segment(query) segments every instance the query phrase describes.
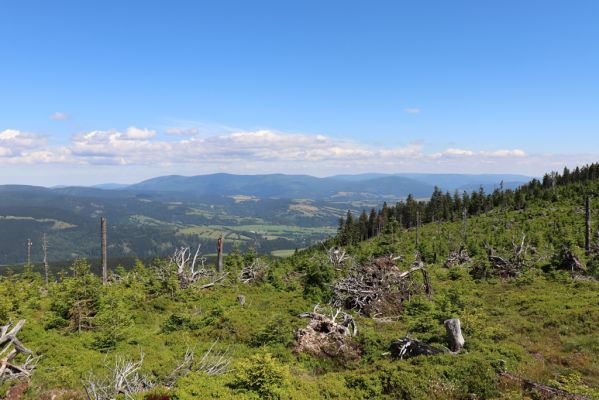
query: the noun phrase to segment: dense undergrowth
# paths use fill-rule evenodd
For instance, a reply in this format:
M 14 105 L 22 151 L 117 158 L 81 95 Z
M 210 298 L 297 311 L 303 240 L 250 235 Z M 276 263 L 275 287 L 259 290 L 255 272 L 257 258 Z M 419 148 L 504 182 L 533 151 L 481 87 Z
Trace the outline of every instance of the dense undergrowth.
M 419 228 L 417 245 L 415 228 L 401 229 L 389 225 L 372 239 L 345 246 L 356 262 L 364 262 L 373 257 L 390 254 L 404 256 L 398 265 L 403 271 L 411 266 L 418 250 L 430 274 L 433 297 L 416 296 L 405 302 L 397 314 L 371 317 L 355 316 L 360 331 L 354 339 L 362 352 L 358 360 L 348 361 L 332 358 L 317 358 L 293 352 L 294 333 L 307 323 L 297 315 L 331 299 L 331 284 L 345 272 L 333 269 L 325 253 L 336 239 L 281 260 L 267 260 L 268 267 L 254 283 L 242 284 L 236 278 L 241 267 L 252 262 L 256 254 L 230 253 L 226 258 L 228 279 L 209 289 L 179 289 L 176 279 L 157 280 L 153 265 L 166 263 L 158 259 L 150 265 L 139 263 L 129 270 L 116 271 L 121 279 L 104 287 L 82 259 L 46 287 L 38 273 L 28 272 L 1 278 L 0 285 L 0 319 L 5 322 L 22 318 L 28 320 L 19 337 L 37 354 L 42 356 L 30 382 L 25 398 L 85 399 L 82 382 L 92 373 L 102 374 L 102 366 L 120 354 L 134 359 L 144 354 L 143 372 L 156 382 L 164 382 L 189 348 L 200 355 L 212 346 L 230 358 L 229 373 L 210 376 L 197 367 L 175 381 L 170 389 L 159 385 L 147 393 L 135 395 L 141 400 L 152 393 L 179 400 L 202 398 L 239 399 L 461 399 L 492 398 L 503 399 L 536 398 L 534 394 L 523 390 L 520 383 L 506 378 L 502 372 L 592 398 L 599 398 L 599 285 L 595 279 L 599 271 L 599 255 L 584 255 L 584 196 L 599 185 L 593 182 L 553 188 L 554 192 L 529 199 L 525 207 L 498 206 L 468 220 L 465 228 L 461 219 L 426 224 Z M 461 353 L 393 361 L 387 353 L 391 341 L 407 334 L 442 348 L 446 344 L 443 320 L 454 317 L 461 318 L 466 345 Z M 531 249 L 518 276 L 507 280 L 495 275 L 484 247 L 485 241 L 500 253 L 512 251 L 512 241 L 519 241 L 524 233 Z M 561 268 L 560 258 L 565 248 L 575 253 L 586 267 L 583 279 Z M 467 249 L 472 261 L 449 268 L 442 267 L 448 254 L 463 247 Z M 240 293 L 246 297 L 244 306 L 237 301 Z M 2 391 L 17 382 L 3 382 Z

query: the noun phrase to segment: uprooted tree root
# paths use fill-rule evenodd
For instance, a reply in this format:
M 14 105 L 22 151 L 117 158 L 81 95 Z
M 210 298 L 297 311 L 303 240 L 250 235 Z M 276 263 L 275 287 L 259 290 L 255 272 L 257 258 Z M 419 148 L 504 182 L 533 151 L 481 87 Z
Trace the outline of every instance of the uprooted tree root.
M 317 305 L 313 311 L 298 315 L 303 318 L 311 318 L 306 328 L 298 330 L 295 337 L 296 341 L 294 351 L 298 353 L 305 353 L 322 358 L 334 358 L 345 362 L 360 359 L 361 351 L 357 344 L 353 342 L 352 337 L 357 334 L 357 326 L 352 316 L 338 309 L 329 316 L 325 315 L 323 310 Z
M 409 270 L 403 272 L 397 267 L 393 258 L 389 257 L 379 257 L 364 264 L 354 264 L 346 277 L 337 280 L 333 285 L 333 294 L 332 305 L 336 307 L 342 307 L 355 310 L 368 316 L 383 315 L 396 315 L 401 311 L 403 301 L 409 301 L 414 295 L 425 294 L 430 297 L 431 293 L 431 288 L 427 271 L 421 261 L 415 262 Z M 414 273 L 419 271 L 422 275 L 422 281 L 414 277 Z

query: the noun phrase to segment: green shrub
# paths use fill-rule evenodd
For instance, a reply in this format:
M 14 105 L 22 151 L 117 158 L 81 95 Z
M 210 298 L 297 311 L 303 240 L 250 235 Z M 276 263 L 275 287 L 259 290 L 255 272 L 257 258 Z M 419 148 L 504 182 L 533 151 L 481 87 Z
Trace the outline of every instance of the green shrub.
M 238 367 L 235 378 L 232 384 L 233 388 L 243 391 L 254 392 L 264 399 L 282 399 L 285 387 L 289 386 L 291 377 L 287 366 L 281 365 L 268 353 L 264 354 L 257 354 L 251 357 L 246 361 L 241 362 Z

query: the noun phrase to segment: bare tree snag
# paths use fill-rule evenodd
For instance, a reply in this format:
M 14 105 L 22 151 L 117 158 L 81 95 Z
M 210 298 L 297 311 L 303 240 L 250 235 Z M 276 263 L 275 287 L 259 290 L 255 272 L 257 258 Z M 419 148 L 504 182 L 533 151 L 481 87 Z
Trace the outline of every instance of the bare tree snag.
M 217 242 L 217 266 L 216 270 L 219 274 L 223 272 L 223 236 L 222 233 Z
M 451 351 L 455 352 L 459 352 L 463 347 L 465 342 L 461 330 L 461 325 L 460 320 L 456 318 L 452 318 L 445 321 L 444 322 L 448 344 Z
M 27 265 L 30 266 L 31 264 L 31 248 L 33 244 L 34 243 L 30 240 L 32 239 L 27 239 Z
M 49 281 L 49 268 L 47 256 L 48 246 L 49 248 L 48 243 L 46 235 L 46 233 L 43 234 L 42 245 L 43 253 L 44 273 L 46 287 L 48 285 Z
M 585 251 L 588 256 L 591 250 L 591 197 L 587 196 L 585 200 Z
M 25 320 L 20 320 L 13 328 L 9 330 L 11 323 L 0 327 L 0 346 L 4 346 L 0 352 L 0 383 L 7 380 L 25 377 L 29 377 L 35 367 L 39 357 L 34 357 L 32 351 L 23 345 L 17 337 L 18 333 L 25 323 Z M 14 365 L 13 361 L 19 353 L 28 356 L 22 365 Z
M 416 247 L 418 248 L 420 241 L 420 230 L 421 220 L 420 213 L 418 210 L 416 213 Z
M 106 222 L 107 222 L 105 217 L 101 217 L 100 221 L 101 227 L 101 252 L 102 274 L 102 281 L 105 286 L 108 282 L 107 259 L 107 233 Z
M 467 210 L 464 206 L 462 214 L 462 236 L 464 245 L 468 244 L 467 243 L 467 219 L 468 215 Z

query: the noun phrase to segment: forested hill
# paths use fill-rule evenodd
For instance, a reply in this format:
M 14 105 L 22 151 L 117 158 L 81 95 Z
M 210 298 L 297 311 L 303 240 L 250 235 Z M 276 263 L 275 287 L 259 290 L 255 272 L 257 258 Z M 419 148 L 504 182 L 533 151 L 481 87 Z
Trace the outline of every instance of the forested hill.
M 393 205 L 384 204 L 380 210 L 371 209 L 369 213 L 365 209 L 357 217 L 350 211 L 339 222 L 340 239 L 342 243 L 352 243 L 370 238 L 385 229 L 405 229 L 432 222 L 463 220 L 469 216 L 474 216 L 496 210 L 524 210 L 531 206 L 543 204 L 573 204 L 577 208 L 583 206 L 586 199 L 599 193 L 599 162 L 571 170 L 565 167 L 562 173 L 552 172 L 544 175 L 541 180 L 535 179 L 514 189 L 498 187 L 490 193 L 486 193 L 483 187 L 469 193 L 467 191 L 443 192 L 436 186 L 429 200 L 417 200 L 411 195 Z

